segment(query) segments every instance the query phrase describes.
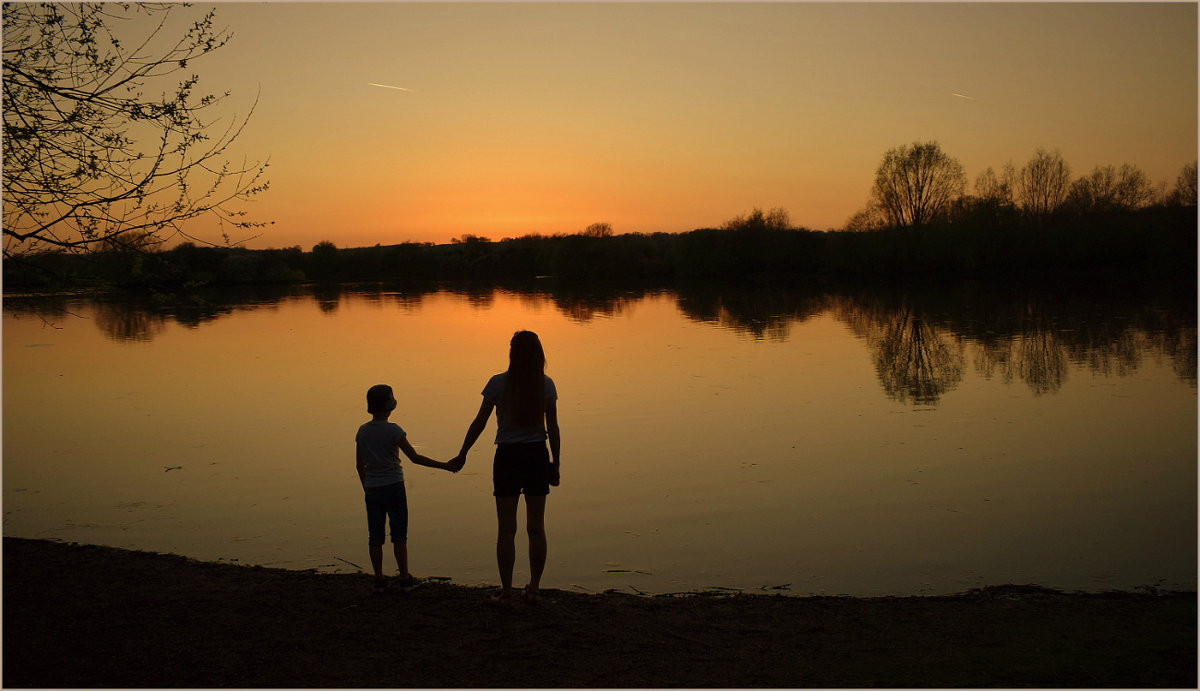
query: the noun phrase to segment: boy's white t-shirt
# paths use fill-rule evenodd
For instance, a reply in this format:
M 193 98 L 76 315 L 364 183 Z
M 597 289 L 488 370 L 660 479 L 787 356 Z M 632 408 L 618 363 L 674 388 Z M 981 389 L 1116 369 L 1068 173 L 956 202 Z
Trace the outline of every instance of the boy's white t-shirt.
M 356 443 L 363 452 L 365 463 L 363 487 L 379 487 L 404 481 L 399 455 L 399 443 L 407 435 L 400 426 L 392 422 L 384 420 L 372 420 L 361 425 L 356 434 Z
M 520 427 L 513 418 L 514 412 L 507 409 L 500 404 L 505 387 L 506 373 L 499 373 L 491 377 L 482 392 L 484 399 L 496 406 L 497 426 L 496 444 L 525 443 L 543 441 L 548 438 L 543 424 L 536 428 Z M 550 376 L 544 375 L 544 399 L 547 406 L 557 400 L 556 388 Z

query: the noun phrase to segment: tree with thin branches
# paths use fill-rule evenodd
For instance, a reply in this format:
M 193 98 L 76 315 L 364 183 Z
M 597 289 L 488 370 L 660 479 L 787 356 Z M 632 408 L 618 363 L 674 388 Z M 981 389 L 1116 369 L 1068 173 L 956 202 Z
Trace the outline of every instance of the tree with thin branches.
M 1168 199 L 1168 204 L 1179 206 L 1197 206 L 1197 163 L 1194 161 L 1184 166 L 1177 178 L 1175 186 Z
M 1126 163 L 1119 167 L 1111 165 L 1096 166 L 1091 173 L 1072 182 L 1069 189 L 1066 203 L 1075 210 L 1082 213 L 1106 213 L 1116 211 L 1126 211 L 1146 206 L 1154 199 L 1155 193 L 1148 177 L 1139 167 Z
M 254 109 L 242 117 L 222 118 L 219 107 L 229 94 L 201 93 L 198 76 L 190 72 L 192 62 L 224 46 L 232 34 L 215 26 L 212 11 L 190 24 L 179 38 L 166 37 L 169 18 L 186 6 L 177 4 L 43 3 L 5 3 L 3 10 L 3 224 L 4 257 L 51 248 L 68 251 L 123 246 L 125 238 L 153 246 L 176 236 L 206 242 L 192 235 L 187 222 L 213 216 L 225 244 L 231 243 L 230 229 L 248 230 L 268 224 L 249 220 L 238 204 L 267 189 L 265 161 L 231 164 L 226 159 Z M 147 27 L 143 35 L 135 36 L 124 24 Z
M 613 236 L 613 229 L 611 224 L 606 222 L 597 222 L 589 225 L 582 231 L 579 234 L 586 237 L 601 238 Z
M 891 226 L 923 226 L 947 211 L 953 201 L 963 194 L 966 186 L 966 178 L 963 166 L 957 160 L 943 152 L 939 144 L 933 141 L 902 146 L 889 150 L 877 170 L 871 196 Z
M 1020 207 L 1027 215 L 1035 219 L 1040 219 L 1050 216 L 1062 206 L 1068 195 L 1071 180 L 1070 175 L 1070 168 L 1058 150 L 1051 152 L 1039 148 L 1027 164 L 1021 169 L 1017 179 L 1017 196 Z

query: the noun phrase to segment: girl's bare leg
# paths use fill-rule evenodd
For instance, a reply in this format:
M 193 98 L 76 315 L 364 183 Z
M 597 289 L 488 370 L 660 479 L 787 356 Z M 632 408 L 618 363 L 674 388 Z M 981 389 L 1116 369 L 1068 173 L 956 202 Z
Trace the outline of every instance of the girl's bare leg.
M 526 497 L 527 519 L 527 531 L 529 542 L 530 582 L 526 589 L 527 598 L 536 599 L 545 565 L 548 551 L 544 523 L 546 496 Z
M 498 525 L 498 532 L 496 548 L 497 561 L 502 588 L 501 599 L 511 597 L 512 581 L 512 576 L 515 560 L 515 537 L 517 530 L 517 509 L 520 497 L 495 497 L 496 502 Z

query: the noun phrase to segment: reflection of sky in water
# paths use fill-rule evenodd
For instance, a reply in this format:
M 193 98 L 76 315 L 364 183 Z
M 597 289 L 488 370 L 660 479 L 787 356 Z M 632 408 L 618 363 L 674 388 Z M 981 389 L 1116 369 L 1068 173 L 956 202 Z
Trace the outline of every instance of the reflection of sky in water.
M 325 571 L 366 563 L 360 489 L 353 468 L 353 432 L 365 417 L 363 394 L 372 383 L 392 383 L 401 402 L 395 416 L 420 451 L 443 460 L 456 452 L 488 376 L 505 368 L 507 338 L 519 327 L 540 332 L 559 391 L 564 443 L 564 482 L 550 498 L 548 587 L 629 587 L 658 592 L 717 586 L 754 588 L 790 584 L 790 593 L 943 593 L 1007 582 L 1096 590 L 1166 584 L 1195 587 L 1196 448 L 1195 329 L 1123 317 L 1116 326 L 1056 314 L 1054 328 L 1040 328 L 1030 316 L 931 316 L 920 308 L 847 299 L 638 294 L 615 300 L 484 292 L 471 295 L 334 294 L 191 312 L 179 320 L 119 306 L 72 302 L 65 313 L 6 312 L 4 326 L 4 481 L 5 535 L 57 538 Z M 470 583 L 495 582 L 489 445 L 480 443 L 460 475 L 406 465 L 411 507 L 410 549 L 414 572 Z

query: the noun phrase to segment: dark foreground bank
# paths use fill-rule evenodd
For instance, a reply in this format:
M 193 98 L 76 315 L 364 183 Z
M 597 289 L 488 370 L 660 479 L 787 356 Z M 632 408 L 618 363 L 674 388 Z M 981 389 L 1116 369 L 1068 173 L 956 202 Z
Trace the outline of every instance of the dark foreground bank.
M 334 575 L 197 562 L 176 556 L 5 537 L 3 543 L 3 683 L 4 687 L 1055 687 L 1197 687 L 1197 600 L 1196 593 L 1083 595 L 1008 585 L 950 597 L 871 598 L 697 595 L 654 597 L 548 591 L 543 602 L 507 611 L 489 603 L 489 589 L 428 582 L 413 593 L 373 595 L 366 575 Z

